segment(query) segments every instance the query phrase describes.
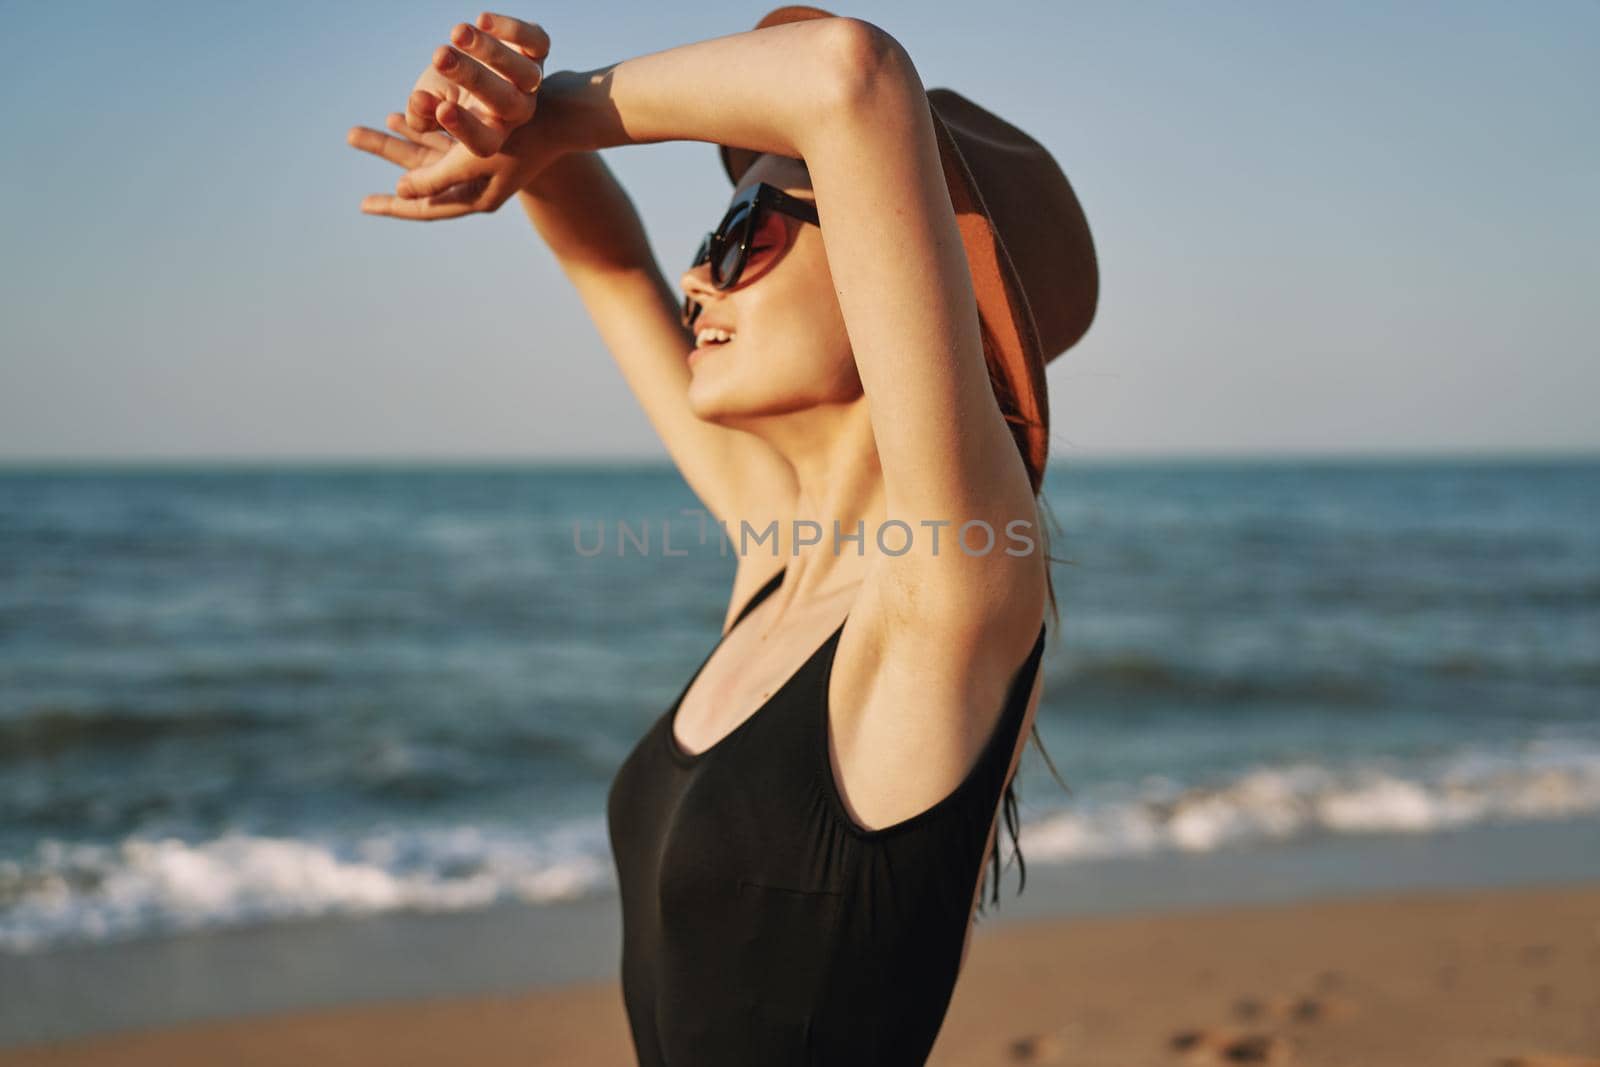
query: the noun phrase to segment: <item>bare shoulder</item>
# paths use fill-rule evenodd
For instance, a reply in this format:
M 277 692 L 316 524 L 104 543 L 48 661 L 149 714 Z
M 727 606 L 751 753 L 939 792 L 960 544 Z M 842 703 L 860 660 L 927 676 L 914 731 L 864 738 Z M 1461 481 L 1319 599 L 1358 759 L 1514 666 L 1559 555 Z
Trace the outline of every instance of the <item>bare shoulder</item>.
M 964 780 L 998 724 L 1015 682 L 1039 639 L 1048 598 L 1042 554 L 1033 565 L 999 565 L 992 570 L 986 596 L 975 595 L 965 616 L 947 609 L 960 600 L 940 595 L 923 615 L 907 615 L 907 596 L 898 584 L 905 578 L 892 567 L 882 567 L 862 585 L 836 649 L 828 688 L 830 757 L 836 786 L 858 827 L 878 830 L 929 809 Z M 1038 698 L 1037 678 L 1027 694 L 1030 703 Z

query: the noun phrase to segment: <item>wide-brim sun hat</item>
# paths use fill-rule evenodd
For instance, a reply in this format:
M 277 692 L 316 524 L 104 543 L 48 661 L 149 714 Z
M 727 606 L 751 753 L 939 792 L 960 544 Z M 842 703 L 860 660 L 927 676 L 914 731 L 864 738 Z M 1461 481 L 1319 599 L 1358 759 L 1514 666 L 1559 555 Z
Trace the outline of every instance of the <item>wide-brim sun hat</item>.
M 1035 492 L 1040 488 L 1048 459 L 1050 438 L 1046 364 L 1076 344 L 1089 329 L 1096 310 L 1099 288 L 1098 261 L 1085 215 L 1072 186 L 1050 153 L 1032 137 L 953 90 L 937 87 L 927 91 L 941 162 L 974 284 L 991 385 L 1024 460 Z M 822 8 L 789 4 L 770 11 L 754 28 L 835 16 Z M 718 145 L 723 167 L 735 186 L 761 153 L 737 146 Z

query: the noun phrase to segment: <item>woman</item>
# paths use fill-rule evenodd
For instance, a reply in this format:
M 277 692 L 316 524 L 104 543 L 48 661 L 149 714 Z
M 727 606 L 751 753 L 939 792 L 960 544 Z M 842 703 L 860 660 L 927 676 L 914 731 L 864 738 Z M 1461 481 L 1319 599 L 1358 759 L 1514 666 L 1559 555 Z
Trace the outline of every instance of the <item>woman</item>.
M 366 212 L 427 220 L 496 209 L 515 193 L 562 265 L 687 482 L 739 546 L 742 526 L 777 538 L 740 555 L 722 639 L 618 771 L 607 807 L 624 913 L 623 990 L 638 1057 L 643 1065 L 922 1064 L 933 1046 L 964 957 L 990 851 L 998 884 L 997 814 L 1016 832 L 1011 778 L 1037 704 L 1050 577 L 1038 502 L 1048 436 L 1042 365 L 1087 329 L 1096 295 L 1093 249 L 1069 187 L 1042 147 L 948 90 L 925 91 L 908 54 L 881 28 L 807 7 L 773 11 L 753 30 L 625 61 L 593 72 L 543 74 L 550 43 L 542 27 L 493 14 L 457 27 L 386 134 L 358 127 L 351 143 L 407 168 L 394 196 L 367 197 Z M 716 142 L 736 188 L 732 207 L 680 279 L 682 306 L 659 272 L 629 201 L 596 155 L 597 148 L 675 139 Z

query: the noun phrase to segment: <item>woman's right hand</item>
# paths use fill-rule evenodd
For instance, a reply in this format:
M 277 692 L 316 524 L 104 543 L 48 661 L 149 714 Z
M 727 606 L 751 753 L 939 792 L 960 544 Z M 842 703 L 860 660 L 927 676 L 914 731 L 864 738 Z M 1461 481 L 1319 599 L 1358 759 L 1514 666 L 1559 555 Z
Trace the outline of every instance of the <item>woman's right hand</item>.
M 412 132 L 420 135 L 443 129 L 478 157 L 494 156 L 514 130 L 531 119 L 537 107 L 536 91 L 542 83 L 551 40 L 542 27 L 507 16 L 485 13 L 478 17 L 476 27 L 461 23 L 451 31 L 452 46 L 441 46 L 415 85 L 406 105 L 405 122 Z
M 363 212 L 419 220 L 451 218 L 465 214 L 495 211 L 536 177 L 560 154 L 560 147 L 542 131 L 534 131 L 539 89 L 544 83 L 543 63 L 548 54 L 549 38 L 539 26 L 501 15 L 481 14 L 478 29 L 460 23 L 451 34 L 456 47 L 441 46 L 414 89 L 405 115 L 390 115 L 388 127 L 398 138 L 363 127 L 352 128 L 348 140 L 352 146 L 395 163 L 407 170 L 396 186 L 396 195 L 372 195 L 362 201 Z

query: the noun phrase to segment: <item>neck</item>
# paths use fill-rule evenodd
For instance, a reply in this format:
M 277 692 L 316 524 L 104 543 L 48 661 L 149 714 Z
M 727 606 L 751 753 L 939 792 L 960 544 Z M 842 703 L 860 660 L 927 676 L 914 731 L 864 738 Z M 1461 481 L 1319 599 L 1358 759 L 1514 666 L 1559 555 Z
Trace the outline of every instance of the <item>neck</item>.
M 883 477 L 864 397 L 848 403 L 819 405 L 762 421 L 748 428 L 766 441 L 787 461 L 794 475 L 795 495 L 791 514 L 779 515 L 779 556 L 787 567 L 784 583 L 775 596 L 783 606 L 797 600 L 809 602 L 855 586 L 878 554 L 876 531 L 886 516 Z M 842 540 L 859 532 L 863 533 L 859 542 Z

